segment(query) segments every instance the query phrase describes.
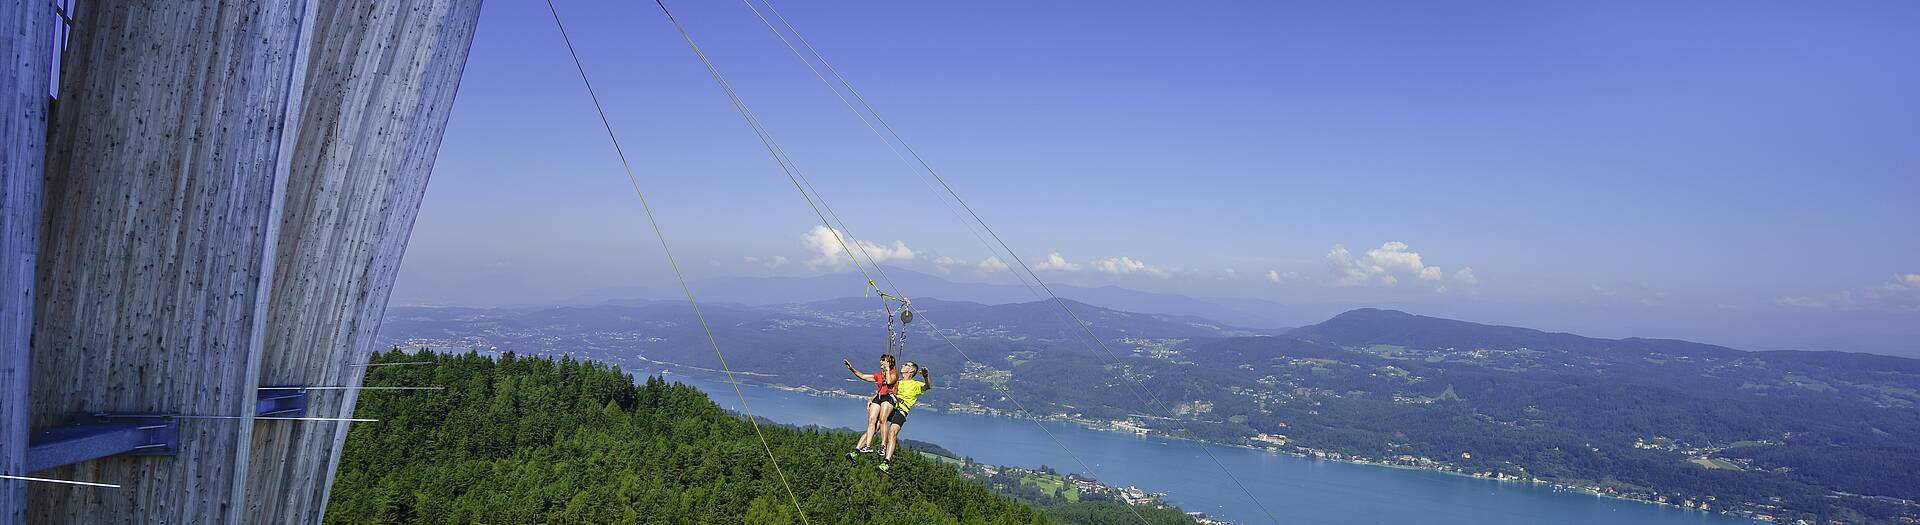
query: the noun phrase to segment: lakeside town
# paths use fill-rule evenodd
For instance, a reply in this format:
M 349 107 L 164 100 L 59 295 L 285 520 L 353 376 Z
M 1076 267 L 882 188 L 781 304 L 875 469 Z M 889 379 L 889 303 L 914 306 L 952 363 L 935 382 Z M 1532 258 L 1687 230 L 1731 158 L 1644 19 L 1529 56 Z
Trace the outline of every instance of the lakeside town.
M 1149 491 L 1136 486 L 1119 486 L 1105 484 L 1091 475 L 1077 473 L 1061 474 L 1046 466 L 1031 469 L 1025 468 L 982 464 L 966 459 L 927 454 L 925 455 L 956 467 L 964 477 L 1022 499 L 1051 499 L 1061 502 L 1096 501 L 1111 501 L 1129 506 L 1153 509 L 1180 509 L 1164 501 L 1165 493 Z M 1202 512 L 1182 512 L 1201 525 L 1238 525 L 1232 521 L 1208 516 Z
M 1556 492 L 1578 493 L 1599 497 L 1672 507 L 1694 511 L 1713 512 L 1763 523 L 1790 523 L 1794 525 L 1822 525 L 1812 520 L 1781 517 L 1785 510 L 1781 506 L 1767 503 L 1746 503 L 1736 506 L 1723 504 L 1715 496 L 1687 497 L 1612 484 L 1559 481 L 1498 471 L 1469 469 L 1447 461 L 1411 455 L 1375 457 L 1290 445 L 1286 436 L 1262 433 L 1239 443 L 1206 442 L 1215 445 L 1257 449 L 1309 459 L 1413 470 L 1423 470 L 1500 482 L 1527 483 L 1547 486 Z M 1676 450 L 1688 453 L 1692 462 L 1708 469 L 1734 469 L 1749 468 L 1745 461 L 1712 457 L 1713 453 L 1727 447 L 1692 447 L 1661 436 L 1635 442 L 1635 448 Z M 1075 423 L 1091 429 L 1170 439 L 1189 439 L 1152 428 L 1149 422 L 1129 420 L 1099 421 L 1062 416 L 1042 419 Z M 1880 497 L 1874 499 L 1920 508 L 1920 502 Z M 1920 518 L 1902 517 L 1900 523 L 1920 523 Z M 1461 459 L 1472 459 L 1471 452 L 1463 452 Z M 1839 496 L 1868 497 L 1841 493 Z M 1777 496 L 1771 503 L 1779 503 Z

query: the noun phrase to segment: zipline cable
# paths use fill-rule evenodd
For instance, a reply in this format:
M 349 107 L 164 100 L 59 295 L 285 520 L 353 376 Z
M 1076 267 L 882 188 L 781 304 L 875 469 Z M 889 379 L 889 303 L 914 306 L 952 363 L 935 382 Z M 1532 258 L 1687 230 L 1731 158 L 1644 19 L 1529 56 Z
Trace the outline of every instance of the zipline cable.
M 844 238 L 851 235 L 847 230 L 843 221 L 829 207 L 823 212 L 824 200 L 799 170 L 797 166 L 771 136 L 764 126 L 746 105 L 715 65 L 694 40 L 684 26 L 661 0 L 655 0 L 656 5 L 673 26 L 705 68 L 711 77 L 726 95 L 733 106 L 754 132 L 764 147 L 779 165 L 795 188 L 801 193 L 811 209 L 867 282 L 867 293 L 877 293 L 885 310 L 892 316 L 888 299 L 898 300 L 880 290 L 873 277 L 861 263 L 854 250 L 855 245 L 864 253 L 866 248 L 856 243 L 850 243 Z M 893 335 L 890 330 L 888 336 L 888 351 L 894 350 Z M 867 253 L 870 262 L 874 259 Z
M 1089 324 L 1069 308 L 1061 298 L 1018 255 L 951 186 L 880 114 L 824 56 L 774 7 L 770 0 L 760 0 L 768 9 L 814 56 L 867 111 L 894 140 L 889 142 L 884 136 L 879 138 L 893 150 L 892 141 L 897 141 L 940 186 L 988 233 L 1006 254 L 1028 274 L 1051 299 L 1053 303 L 1075 323 L 1102 351 L 1110 364 L 1118 364 L 1113 351 L 1092 330 Z M 839 95 L 839 88 L 825 78 L 798 49 L 793 46 L 748 0 L 742 0 L 807 66 L 824 83 L 830 88 L 841 101 L 866 124 L 866 117 L 844 97 Z M 1204 445 L 1196 442 L 1195 444 L 1262 512 L 1273 523 L 1280 523 L 1273 515 L 1246 486 L 1231 473 L 1213 452 Z M 1127 375 L 1122 366 L 1122 377 L 1130 383 L 1130 392 L 1141 402 L 1170 413 L 1163 403 L 1135 380 Z M 879 131 L 868 122 L 867 127 L 878 135 Z M 1015 275 L 1026 286 L 1026 280 L 1016 271 Z M 899 157 L 899 150 L 893 151 Z
M 617 137 L 591 83 L 552 0 L 547 0 L 547 5 L 572 59 L 621 162 L 627 177 L 672 268 L 677 280 L 705 334 L 711 348 L 722 367 L 730 384 L 740 401 L 742 410 L 780 480 L 783 487 L 803 524 L 810 523 L 805 510 L 800 504 L 778 461 L 750 409 L 738 382 L 726 361 L 714 335 L 704 317 L 685 277 L 671 251 L 667 240 L 618 141 Z
M 869 291 L 879 292 L 877 285 L 859 261 L 863 256 L 890 289 L 901 290 L 866 248 L 857 242 L 848 243 L 845 238 L 852 236 L 851 231 L 811 183 L 772 138 L 770 133 L 745 104 L 711 60 L 698 46 L 685 28 L 664 4 L 662 0 L 655 0 L 656 4 L 680 34 L 720 88 L 724 91 L 735 108 L 756 134 L 759 139 L 828 230 L 834 234 L 834 238 L 867 280 Z M 1035 421 L 1036 426 L 1086 472 L 1094 472 L 1085 462 L 1039 421 Z M 930 330 L 969 362 L 977 362 L 935 326 Z M 1006 398 L 1024 413 L 1030 413 L 1009 389 Z M 1144 523 L 1148 521 L 1131 504 L 1127 508 Z M 886 297 L 882 291 L 883 303 Z
M 884 144 L 895 157 L 908 167 L 909 171 L 918 172 L 913 163 L 907 159 L 900 149 L 895 147 L 892 140 L 888 140 L 867 116 L 859 110 L 854 108 L 852 104 L 830 80 L 829 82 L 817 67 L 778 29 L 753 4 L 750 0 L 742 0 L 743 4 L 786 46 L 812 73 L 815 77 L 821 80 L 830 90 L 861 122 L 868 129 Z M 874 114 L 874 120 L 880 120 L 882 125 L 892 132 L 892 128 L 886 124 L 865 100 L 857 92 L 853 92 L 851 86 L 839 72 L 828 63 L 797 30 L 787 23 L 784 17 L 780 17 L 782 23 L 787 26 L 808 50 L 818 56 L 824 66 L 838 78 L 856 98 Z M 994 250 L 968 220 L 959 215 L 959 211 L 943 196 L 938 199 L 942 203 L 944 208 L 970 232 L 983 246 L 987 246 L 990 252 Z M 917 178 L 931 191 L 937 195 L 941 192 L 923 175 Z M 769 12 L 773 12 L 779 18 L 779 13 L 774 8 L 771 3 L 763 0 Z M 911 151 L 910 147 L 895 132 L 894 137 Z M 1026 284 L 1026 278 L 1015 274 L 1022 284 Z M 1030 290 L 1037 299 L 1042 299 L 1038 292 Z M 916 152 L 915 157 L 919 158 Z

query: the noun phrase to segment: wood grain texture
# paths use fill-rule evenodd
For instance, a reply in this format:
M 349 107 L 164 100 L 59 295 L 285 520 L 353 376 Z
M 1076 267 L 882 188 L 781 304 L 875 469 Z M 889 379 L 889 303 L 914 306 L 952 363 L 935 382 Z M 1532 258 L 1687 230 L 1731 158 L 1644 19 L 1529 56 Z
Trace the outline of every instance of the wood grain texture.
M 313 8 L 306 0 L 131 0 L 86 3 L 77 21 L 61 76 L 62 99 L 54 110 L 48 146 L 32 361 L 32 416 L 35 429 L 59 425 L 75 412 L 105 410 L 247 417 L 240 420 L 183 420 L 178 457 L 114 457 L 46 471 L 48 477 L 100 480 L 125 485 L 115 491 L 39 484 L 29 488 L 29 521 L 37 523 L 240 523 L 244 507 L 242 498 L 253 428 L 252 409 L 265 333 L 266 311 L 295 122 L 299 111 Z
M 34 282 L 45 153 L 54 14 L 49 2 L 23 1 L 0 4 L 0 56 L 7 60 L 0 76 L 0 150 L 0 474 L 24 475 L 24 459 L 30 433 L 28 401 L 30 335 L 33 321 Z M 0 524 L 24 523 L 27 482 L 0 479 Z
M 305 385 L 360 385 L 379 324 L 432 167 L 477 24 L 481 0 L 321 0 L 319 9 L 280 239 L 261 373 L 262 384 Z M 248 523 L 319 523 L 347 428 L 345 423 L 262 422 L 255 430 L 247 491 Z M 310 394 L 310 414 L 323 417 L 349 417 L 356 397 L 355 391 L 317 391 Z

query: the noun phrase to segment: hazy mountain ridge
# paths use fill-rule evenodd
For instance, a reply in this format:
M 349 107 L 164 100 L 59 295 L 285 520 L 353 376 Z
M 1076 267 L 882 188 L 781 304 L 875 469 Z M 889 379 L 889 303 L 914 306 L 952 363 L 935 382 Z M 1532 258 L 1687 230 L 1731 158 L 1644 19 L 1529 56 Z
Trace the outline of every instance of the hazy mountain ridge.
M 1837 332 L 1818 338 L 1788 336 L 1777 327 L 1807 320 L 1814 312 L 1771 312 L 1772 319 L 1761 326 L 1735 326 L 1713 311 L 1684 307 L 1651 307 L 1637 303 L 1627 307 L 1612 303 L 1545 304 L 1487 301 L 1433 302 L 1431 297 L 1384 298 L 1365 302 L 1315 302 L 1298 297 L 1276 300 L 1246 297 L 1201 297 L 1135 290 L 1113 285 L 1086 287 L 1054 282 L 1048 286 L 1064 298 L 1121 311 L 1194 316 L 1271 333 L 1324 321 L 1340 313 L 1370 307 L 1417 311 L 1444 318 L 1501 320 L 1508 325 L 1551 327 L 1566 332 L 1623 337 L 1653 334 L 1680 340 L 1709 341 L 1744 350 L 1800 349 L 1858 351 L 1920 358 L 1908 317 L 1881 312 L 1875 319 L 1830 327 Z M 856 272 L 798 277 L 724 277 L 697 279 L 690 283 L 695 295 L 705 302 L 729 302 L 752 306 L 811 302 L 856 296 L 867 287 L 865 278 Z M 394 306 L 465 306 L 525 309 L 685 300 L 677 287 L 609 286 L 582 293 L 507 303 L 467 293 L 427 294 L 412 286 L 395 292 Z M 995 304 L 1033 302 L 1046 295 L 1022 285 L 951 281 L 943 277 L 889 266 L 890 288 L 910 296 Z M 485 282 L 450 287 L 460 291 L 486 289 Z M 1273 290 L 1273 297 L 1291 296 L 1286 290 Z
M 1286 336 L 1350 346 L 1382 344 L 1434 348 L 1466 347 L 1550 349 L 1597 355 L 1645 357 L 1674 356 L 1759 359 L 1783 364 L 1828 369 L 1869 369 L 1878 372 L 1920 374 L 1920 359 L 1859 352 L 1794 350 L 1746 350 L 1676 339 L 1648 338 L 1609 339 L 1507 326 L 1484 324 L 1411 314 L 1393 310 L 1363 308 L 1346 312 L 1324 322 L 1285 331 Z
M 1306 308 L 1256 299 L 1216 299 L 1134 290 L 1115 286 L 1085 287 L 1055 283 L 1048 286 L 1065 299 L 1121 311 L 1198 317 L 1236 326 L 1267 330 L 1283 329 L 1317 320 L 1314 313 L 1325 307 Z M 865 288 L 865 277 L 855 272 L 802 277 L 729 277 L 697 280 L 690 285 L 703 301 L 728 302 L 757 306 L 815 302 L 852 297 Z M 938 276 L 890 266 L 885 271 L 896 292 L 921 297 L 995 305 L 1033 302 L 1046 297 L 1042 291 L 1019 285 L 951 281 Z M 678 300 L 678 294 L 639 287 L 619 287 L 587 293 L 562 301 L 560 305 L 584 306 L 607 303 L 622 304 L 652 300 Z
M 655 362 L 715 365 L 699 324 L 684 301 L 634 301 L 626 304 L 530 309 L 490 309 L 423 307 L 391 307 L 380 340 L 383 346 L 423 346 L 452 350 L 480 349 L 537 353 L 570 353 L 617 363 Z M 838 379 L 840 358 L 868 359 L 885 351 L 885 314 L 875 298 L 846 298 L 812 302 L 754 306 L 732 303 L 702 303 L 701 311 L 720 345 L 738 368 L 796 376 L 792 381 L 802 383 Z M 954 341 L 987 346 L 991 354 L 1044 351 L 1052 355 L 1091 359 L 1097 356 L 1084 331 L 1062 315 L 1057 304 L 1038 302 L 993 305 L 925 298 L 914 301 L 915 323 L 896 326 L 907 334 L 911 355 L 950 355 L 945 342 L 928 331 L 937 328 Z M 1196 317 L 1124 312 L 1064 301 L 1103 340 L 1146 341 L 1163 347 L 1194 339 L 1256 335 L 1261 331 L 1231 327 Z M 755 352 L 760 348 L 782 348 L 782 352 Z M 963 364 L 956 360 L 941 359 L 953 367 Z
M 1356 346 L 1383 344 L 1432 348 L 1470 347 L 1550 349 L 1588 354 L 1637 352 L 1647 354 L 1704 357 L 1729 357 L 1738 355 L 1740 351 L 1722 346 L 1680 340 L 1639 338 L 1605 339 L 1515 327 L 1491 325 L 1410 314 L 1394 310 L 1364 308 L 1345 312 L 1321 323 L 1288 331 L 1288 336 Z

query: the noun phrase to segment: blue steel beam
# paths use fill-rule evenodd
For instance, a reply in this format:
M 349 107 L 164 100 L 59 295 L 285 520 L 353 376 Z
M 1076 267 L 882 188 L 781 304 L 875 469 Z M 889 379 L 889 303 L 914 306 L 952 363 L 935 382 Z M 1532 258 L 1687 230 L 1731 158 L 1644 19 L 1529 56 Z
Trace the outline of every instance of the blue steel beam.
M 26 456 L 26 471 L 31 472 L 122 454 L 147 455 L 175 455 L 178 451 L 179 419 L 169 414 L 138 414 L 100 413 L 77 416 L 70 425 L 32 434 Z M 269 416 L 286 417 L 304 414 L 307 404 L 307 392 L 303 390 L 260 390 L 256 399 L 256 417 Z

